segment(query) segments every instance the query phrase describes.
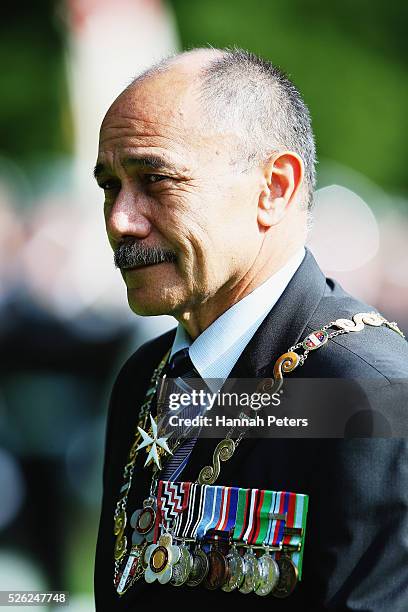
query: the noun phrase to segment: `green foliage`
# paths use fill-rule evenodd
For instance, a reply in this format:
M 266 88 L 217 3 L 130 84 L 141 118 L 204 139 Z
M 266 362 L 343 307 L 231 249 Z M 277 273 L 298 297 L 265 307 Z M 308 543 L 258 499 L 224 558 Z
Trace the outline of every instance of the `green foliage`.
M 405 32 L 408 4 L 398 0 L 386 3 L 382 0 L 329 2 L 321 0 L 287 0 L 283 2 L 259 0 L 168 0 L 176 15 L 183 48 L 210 44 L 214 46 L 243 46 L 268 58 L 285 70 L 301 90 L 311 110 L 320 159 L 332 159 L 362 173 L 391 193 L 407 192 L 406 163 L 408 148 L 406 134 L 406 110 L 408 106 L 408 86 L 406 78 L 407 37 Z M 21 2 L 16 9 L 7 4 L 2 15 L 2 34 L 0 38 L 0 51 L 2 58 L 0 109 L 0 154 L 8 157 L 34 176 L 39 161 L 68 152 L 71 148 L 72 131 L 69 120 L 69 102 L 66 89 L 64 61 L 64 43 L 56 15 L 59 4 L 50 0 L 35 3 Z
M 68 102 L 66 92 L 62 37 L 56 25 L 55 2 L 43 1 L 33 3 L 23 2 L 18 4 L 18 9 L 6 5 L 2 13 L 2 30 L 0 38 L 0 54 L 3 60 L 0 81 L 2 94 L 0 98 L 0 132 L 1 154 L 16 162 L 29 173 L 40 158 L 49 158 L 69 150 L 70 144 L 64 133 L 63 113 L 67 113 Z
M 370 2 L 346 0 L 335 2 L 289 0 L 282 2 L 263 0 L 200 0 L 173 0 L 171 4 L 175 12 L 184 48 L 209 44 L 222 47 L 235 45 L 249 49 L 268 58 L 287 72 L 302 92 L 311 110 L 320 158 L 329 158 L 359 171 L 391 192 L 406 191 L 408 186 L 405 167 L 408 151 L 406 135 L 406 110 L 408 106 L 408 86 L 406 78 L 406 62 L 407 40 L 405 29 L 408 4 L 401 2 L 385 3 L 381 0 L 374 0 Z

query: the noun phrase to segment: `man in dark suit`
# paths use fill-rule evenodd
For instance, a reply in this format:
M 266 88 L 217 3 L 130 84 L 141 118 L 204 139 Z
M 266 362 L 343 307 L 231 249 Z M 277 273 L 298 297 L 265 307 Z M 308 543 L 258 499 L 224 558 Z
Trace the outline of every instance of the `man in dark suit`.
M 145 469 L 146 454 L 140 450 L 133 459 L 131 485 L 126 467 L 153 372 L 165 355 L 170 352 L 170 369 L 181 355 L 204 381 L 272 377 L 275 361 L 289 350 L 303 352 L 296 344 L 336 320 L 373 310 L 345 293 L 334 281 L 325 278 L 304 243 L 314 183 L 315 150 L 308 112 L 297 90 L 287 78 L 265 61 L 243 51 L 196 50 L 166 61 L 138 78 L 113 104 L 102 123 L 96 178 L 105 192 L 104 212 L 109 241 L 127 287 L 129 304 L 134 312 L 145 315 L 172 314 L 179 323 L 178 328 L 142 346 L 124 365 L 113 388 L 108 418 L 104 475 L 104 490 L 95 569 L 96 610 L 133 610 L 142 605 L 228 605 L 246 601 L 240 593 L 145 582 L 141 576 L 120 597 L 117 593 L 119 570 L 134 527 L 134 511 L 141 508 L 152 487 L 152 463 Z M 280 610 L 317 611 L 324 610 L 404 611 L 408 609 L 408 444 L 403 438 L 368 437 L 377 427 L 373 409 L 379 410 L 389 429 L 378 429 L 393 434 L 393 410 L 403 410 L 400 385 L 392 386 L 392 380 L 406 380 L 408 351 L 405 340 L 387 322 L 361 324 L 361 330 L 333 336 L 286 376 L 296 378 L 347 379 L 352 389 L 344 400 L 333 394 L 325 399 L 334 418 L 344 403 L 355 403 L 359 410 L 346 438 L 244 438 L 229 460 L 222 464 L 217 484 L 302 493 L 310 496 L 302 580 L 288 599 L 255 600 Z M 176 473 L 169 467 L 181 452 L 178 480 L 195 482 L 203 466 L 210 465 L 217 440 L 200 437 L 196 442 L 182 445 L 171 459 L 162 456 L 163 470 L 157 477 Z

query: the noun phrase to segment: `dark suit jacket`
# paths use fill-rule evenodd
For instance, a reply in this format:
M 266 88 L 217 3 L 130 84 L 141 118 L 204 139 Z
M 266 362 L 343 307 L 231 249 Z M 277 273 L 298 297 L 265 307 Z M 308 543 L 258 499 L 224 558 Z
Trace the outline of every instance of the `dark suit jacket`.
M 194 606 L 197 601 L 205 605 L 262 605 L 265 609 L 316 612 L 323 610 L 378 612 L 408 612 L 408 442 L 401 438 L 302 439 L 244 439 L 231 460 L 222 465 L 222 472 L 216 483 L 243 487 L 293 491 L 310 495 L 302 580 L 288 599 L 280 600 L 273 597 L 258 599 L 257 595 L 244 596 L 237 592 L 208 591 L 202 587 L 194 588 L 145 583 L 143 577 L 120 598 L 113 587 L 113 517 L 124 465 L 133 439 L 139 408 L 153 370 L 172 343 L 175 333 L 171 331 L 141 347 L 124 365 L 115 383 L 109 408 L 103 481 L 104 489 L 95 565 L 95 591 L 97 611 L 136 610 L 150 601 L 156 606 Z M 230 377 L 257 377 L 271 374 L 274 361 L 291 346 L 311 332 L 338 318 L 351 318 L 355 313 L 373 310 L 349 295 L 335 282 L 325 277 L 309 251 L 284 292 L 244 351 Z M 362 332 L 339 336 L 309 356 L 304 366 L 295 370 L 290 377 L 339 377 L 367 381 L 361 395 L 370 401 L 370 381 L 385 389 L 389 388 L 391 379 L 408 379 L 408 349 L 406 341 L 393 331 L 383 326 L 379 328 L 367 326 Z M 199 439 L 181 479 L 195 481 L 202 466 L 210 463 L 217 440 Z M 138 456 L 127 512 L 137 509 L 148 493 L 151 471 L 143 468 L 144 456 Z

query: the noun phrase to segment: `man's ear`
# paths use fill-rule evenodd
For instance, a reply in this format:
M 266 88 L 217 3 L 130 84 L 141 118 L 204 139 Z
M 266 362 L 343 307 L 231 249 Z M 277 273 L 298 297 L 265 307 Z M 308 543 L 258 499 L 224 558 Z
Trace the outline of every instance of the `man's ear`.
M 279 223 L 285 215 L 290 204 L 294 201 L 295 197 L 298 193 L 303 182 L 304 172 L 304 165 L 302 159 L 297 153 L 290 151 L 284 151 L 269 158 L 263 168 L 263 188 L 258 200 L 258 223 L 266 229 Z

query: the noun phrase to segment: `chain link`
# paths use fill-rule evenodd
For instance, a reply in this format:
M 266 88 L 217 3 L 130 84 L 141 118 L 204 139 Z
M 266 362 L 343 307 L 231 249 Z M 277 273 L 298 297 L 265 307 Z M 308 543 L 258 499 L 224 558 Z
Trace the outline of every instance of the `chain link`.
M 298 355 L 299 360 L 298 364 L 300 367 L 304 365 L 311 350 L 304 347 L 304 341 L 301 341 L 289 348 L 287 352 L 295 352 L 299 349 L 303 348 L 303 354 Z M 336 337 L 350 332 L 352 330 L 344 329 L 337 329 L 328 334 L 327 341 Z M 392 329 L 401 333 L 396 322 L 390 323 L 382 317 L 383 323 Z M 317 331 L 324 331 L 324 332 L 337 325 L 336 321 L 332 321 L 321 328 Z M 239 444 L 249 429 L 247 428 L 241 432 L 235 442 L 235 449 Z M 226 438 L 230 439 L 233 435 L 236 428 L 234 427 L 228 431 Z
M 141 435 L 136 427 L 134 439 L 129 454 L 129 460 L 125 465 L 123 471 L 123 483 L 121 489 L 123 493 L 117 501 L 114 513 L 114 525 L 121 513 L 125 513 L 126 511 L 128 497 L 131 486 L 136 461 L 138 454 L 137 448 Z M 168 351 L 159 364 L 155 369 L 150 380 L 150 386 L 145 399 L 140 408 L 137 426 L 145 430 L 148 418 L 150 414 L 151 406 L 154 397 L 160 380 L 160 375 L 163 370 L 169 354 Z M 120 566 L 120 559 L 114 558 L 114 582 L 115 588 Z M 150 489 L 150 496 L 152 492 L 157 486 L 157 469 L 154 465 L 153 472 L 153 476 Z M 122 533 L 116 537 L 124 537 Z

